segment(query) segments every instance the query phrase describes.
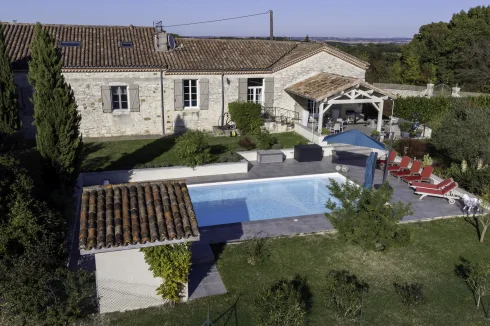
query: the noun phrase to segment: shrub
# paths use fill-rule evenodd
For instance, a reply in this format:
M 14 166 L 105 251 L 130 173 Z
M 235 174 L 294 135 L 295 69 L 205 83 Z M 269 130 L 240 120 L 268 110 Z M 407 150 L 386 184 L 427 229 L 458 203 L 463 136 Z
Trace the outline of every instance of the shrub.
M 283 279 L 273 285 L 258 296 L 254 303 L 255 311 L 254 315 L 256 319 L 255 325 L 268 326 L 286 325 L 287 326 L 298 326 L 307 325 L 307 314 L 311 306 L 311 293 L 308 285 L 305 279 L 297 276 L 292 280 Z
M 401 122 L 399 125 L 400 130 L 403 132 L 409 132 L 412 128 L 412 123 L 410 122 Z
M 220 157 L 217 162 L 219 163 L 236 162 L 240 162 L 242 158 L 242 156 L 235 152 L 230 151 L 228 152 L 227 152 L 221 156 Z
M 333 270 L 328 273 L 326 280 L 326 296 L 327 304 L 333 308 L 343 317 L 355 317 L 361 312 L 361 299 L 363 290 L 367 292 L 369 287 L 365 282 L 358 280 L 356 276 L 345 270 Z
M 277 143 L 273 145 L 272 148 L 272 149 L 279 150 L 282 148 L 282 145 Z
M 250 150 L 256 147 L 256 145 L 250 138 L 246 137 L 241 139 L 240 139 L 238 143 L 240 147 L 241 147 L 247 150 Z
M 276 141 L 275 137 L 272 136 L 269 131 L 263 128 L 262 128 L 256 137 L 257 139 L 257 147 L 262 150 L 266 150 L 271 148 L 272 146 Z
M 423 165 L 422 165 L 423 167 L 428 166 L 432 166 L 433 162 L 433 160 L 430 156 L 429 154 L 425 154 L 423 157 Z
M 472 167 L 466 166 L 466 169 L 463 169 L 464 165 L 460 167 L 460 166 L 454 163 L 446 170 L 446 175 L 453 178 L 457 182 L 459 186 L 472 193 L 480 195 L 482 194 L 482 191 L 490 185 L 490 168 L 486 167 L 478 170 Z
M 251 265 L 261 264 L 270 256 L 270 252 L 268 246 L 268 242 L 267 238 L 255 238 L 247 242 L 247 247 L 248 257 L 247 262 Z
M 419 283 L 408 283 L 400 284 L 395 282 L 393 284 L 395 292 L 401 297 L 402 303 L 409 307 L 416 306 L 420 305 L 426 302 L 426 299 L 422 289 L 423 285 Z
M 322 128 L 321 134 L 324 135 L 328 135 L 329 133 L 327 128 Z
M 413 139 L 399 139 L 394 145 L 394 149 L 402 155 L 409 156 L 411 158 L 415 157 L 421 159 L 428 153 L 428 149 L 427 142 L 423 140 Z
M 379 136 L 380 134 L 381 133 L 377 130 L 373 130 L 371 133 L 371 136 Z
M 241 134 L 255 133 L 259 131 L 264 122 L 260 115 L 261 115 L 261 105 L 257 103 L 247 102 L 232 102 L 228 104 L 228 107 L 231 119 L 236 125 L 237 129 L 240 130 Z
M 211 158 L 210 149 L 208 142 L 209 136 L 203 132 L 195 130 L 189 130 L 184 134 L 176 139 L 176 142 L 174 148 L 182 163 L 183 164 L 194 168 L 196 166 L 205 164 L 209 162 Z
M 158 294 L 164 298 L 174 302 L 180 301 L 180 295 L 184 287 L 184 284 L 188 282 L 188 277 L 191 264 L 191 255 L 190 246 L 187 242 L 183 244 L 179 244 L 159 246 L 149 247 L 140 249 L 144 254 L 144 259 L 149 266 L 149 270 L 153 272 L 154 277 L 160 277 L 165 281 L 156 289 Z

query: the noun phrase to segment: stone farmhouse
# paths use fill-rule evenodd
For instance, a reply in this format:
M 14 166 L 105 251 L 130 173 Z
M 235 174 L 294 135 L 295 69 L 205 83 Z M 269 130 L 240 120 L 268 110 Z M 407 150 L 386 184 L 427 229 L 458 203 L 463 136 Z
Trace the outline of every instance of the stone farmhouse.
M 312 117 L 319 121 L 315 125 L 320 133 L 325 113 L 343 117 L 346 111 L 360 111 L 363 104 L 370 103 L 374 107 L 380 131 L 384 100 L 390 98 L 390 93 L 364 82 L 367 63 L 323 43 L 263 40 L 174 38 L 162 30 L 153 27 L 109 26 L 43 25 L 56 40 L 61 54 L 63 74 L 74 91 L 81 116 L 81 131 L 84 138 L 121 136 L 166 135 L 189 129 L 212 130 L 213 126 L 221 125 L 229 103 L 237 100 L 259 102 L 272 116 L 288 116 L 297 125 L 305 128 Z M 33 108 L 30 100 L 32 89 L 28 82 L 27 71 L 34 24 L 6 23 L 5 28 L 6 42 L 19 91 L 23 124 L 27 135 L 35 135 L 32 123 Z

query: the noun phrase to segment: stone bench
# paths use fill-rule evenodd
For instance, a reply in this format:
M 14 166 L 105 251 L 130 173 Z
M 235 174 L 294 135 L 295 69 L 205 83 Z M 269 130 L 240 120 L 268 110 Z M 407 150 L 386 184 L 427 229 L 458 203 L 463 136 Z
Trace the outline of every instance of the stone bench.
M 260 150 L 258 151 L 257 152 L 257 159 L 258 163 L 282 163 L 284 160 L 284 155 L 282 151 L 278 150 Z

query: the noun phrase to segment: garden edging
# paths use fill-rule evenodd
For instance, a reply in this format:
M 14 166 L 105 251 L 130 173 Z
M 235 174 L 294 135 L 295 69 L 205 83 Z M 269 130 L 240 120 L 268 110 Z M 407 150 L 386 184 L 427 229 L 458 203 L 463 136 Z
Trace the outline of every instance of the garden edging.
M 131 182 L 153 181 L 167 179 L 177 179 L 202 176 L 217 175 L 222 175 L 240 173 L 247 173 L 249 168 L 249 163 L 244 159 L 239 162 L 221 163 L 209 164 L 195 167 L 195 168 L 181 166 L 153 168 L 122 170 L 96 172 L 80 173 L 79 178 L 82 187 L 94 185 L 99 185 L 103 184 L 104 180 L 108 180 L 112 184 L 117 184 Z

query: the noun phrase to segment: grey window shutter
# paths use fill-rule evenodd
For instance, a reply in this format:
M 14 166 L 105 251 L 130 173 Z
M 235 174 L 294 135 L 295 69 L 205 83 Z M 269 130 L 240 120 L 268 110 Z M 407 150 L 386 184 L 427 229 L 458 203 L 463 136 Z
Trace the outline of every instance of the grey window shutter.
M 139 90 L 139 86 L 137 85 L 130 85 L 129 88 L 129 100 L 131 101 L 130 104 L 130 111 L 133 112 L 140 112 L 140 107 Z
M 209 80 L 206 78 L 201 78 L 199 81 L 200 100 L 200 104 L 199 106 L 201 110 L 208 110 L 209 106 Z
M 247 100 L 247 94 L 248 82 L 247 78 L 239 78 L 239 89 L 238 100 L 246 102 Z
M 174 80 L 174 110 L 179 111 L 183 110 L 183 81 L 181 80 Z
M 110 86 L 103 85 L 102 87 L 101 85 L 101 92 L 102 104 L 103 112 L 106 113 L 111 113 L 112 111 L 111 88 L 110 87 Z
M 273 107 L 274 95 L 274 78 L 272 77 L 266 77 L 264 80 L 264 101 L 263 103 L 264 107 Z

